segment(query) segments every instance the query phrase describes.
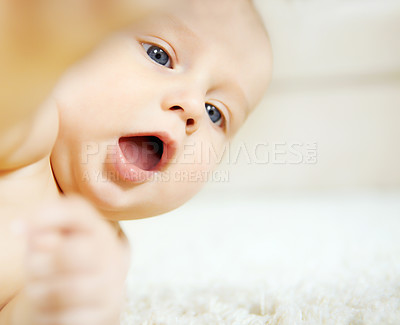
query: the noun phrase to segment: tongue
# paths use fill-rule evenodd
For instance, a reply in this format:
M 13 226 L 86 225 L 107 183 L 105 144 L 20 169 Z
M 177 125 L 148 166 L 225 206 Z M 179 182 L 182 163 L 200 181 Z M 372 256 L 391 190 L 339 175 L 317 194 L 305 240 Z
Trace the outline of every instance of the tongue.
M 135 165 L 143 170 L 149 171 L 155 168 L 160 161 L 162 156 L 163 150 L 163 142 L 159 138 L 150 136 L 139 136 L 133 137 L 121 138 L 119 142 L 120 147 L 125 157 L 128 162 Z

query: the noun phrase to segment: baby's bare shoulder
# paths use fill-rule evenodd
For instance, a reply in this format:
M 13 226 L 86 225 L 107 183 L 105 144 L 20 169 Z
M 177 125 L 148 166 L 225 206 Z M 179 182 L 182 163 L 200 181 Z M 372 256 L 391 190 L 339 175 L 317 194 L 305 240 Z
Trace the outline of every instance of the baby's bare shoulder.
M 0 171 L 4 171 L 13 170 L 28 166 L 37 162 L 49 155 L 57 137 L 58 131 L 58 114 L 56 104 L 53 99 L 49 99 L 31 116 L 25 117 L 19 122 L 7 129 L 0 130 Z

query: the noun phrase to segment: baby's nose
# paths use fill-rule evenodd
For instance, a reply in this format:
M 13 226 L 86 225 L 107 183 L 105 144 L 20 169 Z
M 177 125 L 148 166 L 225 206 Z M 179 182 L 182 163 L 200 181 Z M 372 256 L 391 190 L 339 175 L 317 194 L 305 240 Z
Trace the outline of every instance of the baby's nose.
M 168 96 L 164 98 L 162 105 L 163 109 L 175 112 L 180 115 L 181 118 L 185 124 L 186 132 L 188 134 L 192 134 L 198 130 L 200 120 L 204 117 L 205 107 L 205 103 L 203 98 L 201 95 L 187 92 L 186 94 L 182 92 L 177 94 Z

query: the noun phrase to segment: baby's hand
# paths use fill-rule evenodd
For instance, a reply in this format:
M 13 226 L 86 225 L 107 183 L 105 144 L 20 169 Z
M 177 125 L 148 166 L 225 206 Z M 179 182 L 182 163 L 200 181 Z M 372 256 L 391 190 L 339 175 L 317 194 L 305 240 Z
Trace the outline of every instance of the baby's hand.
M 37 325 L 81 325 L 119 325 L 119 315 L 122 304 L 124 282 L 129 262 L 128 246 L 125 240 L 118 237 L 117 233 L 110 224 L 103 220 L 95 209 L 81 199 L 64 199 L 50 207 L 46 208 L 36 220 L 29 233 L 28 254 L 27 258 L 28 280 L 26 288 L 26 296 L 32 307 L 32 324 Z

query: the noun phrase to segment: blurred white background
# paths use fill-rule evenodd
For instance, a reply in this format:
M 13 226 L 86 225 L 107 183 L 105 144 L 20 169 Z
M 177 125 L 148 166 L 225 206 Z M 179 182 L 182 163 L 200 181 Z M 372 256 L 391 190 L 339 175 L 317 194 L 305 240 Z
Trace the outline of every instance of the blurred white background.
M 234 152 L 239 159 L 236 164 L 232 159 L 220 168 L 229 170 L 230 181 L 225 184 L 217 184 L 217 188 L 258 189 L 270 191 L 334 189 L 353 188 L 400 188 L 400 0 L 255 0 L 269 30 L 274 52 L 274 78 L 270 89 L 264 101 L 250 118 L 235 140 Z M 305 159 L 307 146 L 315 144 L 317 148 L 317 164 L 297 163 L 301 157 L 288 153 L 278 153 L 295 143 Z M 251 163 L 245 154 L 237 154 L 244 142 L 248 148 L 258 148 L 257 155 L 261 162 L 269 156 L 268 164 L 257 163 L 254 158 Z

